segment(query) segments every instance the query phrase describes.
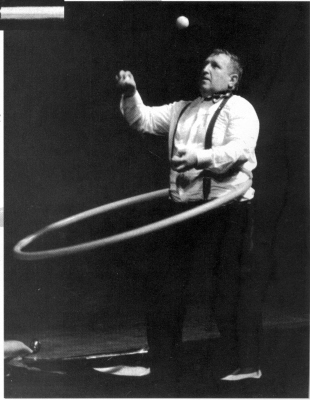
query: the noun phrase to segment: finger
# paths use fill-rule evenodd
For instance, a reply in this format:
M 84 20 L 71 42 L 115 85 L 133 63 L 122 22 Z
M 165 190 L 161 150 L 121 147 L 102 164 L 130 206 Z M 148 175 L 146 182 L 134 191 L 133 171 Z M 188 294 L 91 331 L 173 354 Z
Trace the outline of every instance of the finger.
M 179 173 L 185 172 L 186 170 L 186 168 L 181 166 L 176 166 L 178 167 L 172 167 L 173 170 Z
M 177 153 L 178 156 L 181 157 L 185 155 L 186 153 L 186 149 L 179 149 Z
M 127 71 L 122 70 L 121 73 L 122 80 L 123 78 L 124 80 L 130 77 L 130 73 L 131 72 Z
M 119 84 L 122 79 L 123 75 L 123 71 L 119 71 L 119 72 L 115 77 L 117 82 L 118 82 Z
M 119 77 L 121 81 L 122 79 L 122 81 L 126 79 L 127 73 L 126 75 L 126 71 L 122 70 L 119 72 Z
M 179 172 L 180 171 L 185 167 L 185 163 L 183 161 L 179 160 L 175 161 L 172 161 L 171 164 L 172 168 L 177 171 Z
M 175 166 L 181 165 L 179 164 L 182 162 L 180 158 L 176 156 L 174 156 L 171 160 L 171 164 Z

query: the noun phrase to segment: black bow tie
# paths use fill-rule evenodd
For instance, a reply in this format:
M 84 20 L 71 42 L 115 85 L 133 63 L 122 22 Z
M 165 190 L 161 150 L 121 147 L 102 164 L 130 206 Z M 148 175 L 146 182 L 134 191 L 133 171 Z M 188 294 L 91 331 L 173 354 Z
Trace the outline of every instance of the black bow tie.
M 214 104 L 215 103 L 218 102 L 220 99 L 228 97 L 231 95 L 231 91 L 227 91 L 229 92 L 223 92 L 215 93 L 204 98 L 204 101 L 208 101 L 212 100 Z

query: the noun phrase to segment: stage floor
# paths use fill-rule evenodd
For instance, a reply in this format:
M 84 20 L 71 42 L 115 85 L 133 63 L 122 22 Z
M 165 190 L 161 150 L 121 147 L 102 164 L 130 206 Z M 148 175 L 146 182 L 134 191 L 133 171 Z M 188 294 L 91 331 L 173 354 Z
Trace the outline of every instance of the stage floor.
M 184 330 L 185 348 L 181 383 L 174 390 L 170 387 L 158 388 L 151 384 L 148 376 L 140 377 L 125 377 L 109 375 L 94 369 L 109 365 L 106 358 L 78 359 L 73 357 L 114 353 L 147 347 L 143 315 L 137 315 L 123 319 L 122 323 L 113 319 L 107 320 L 105 324 L 90 327 L 82 326 L 75 326 L 36 331 L 36 338 L 43 344 L 40 352 L 25 359 L 27 365 L 31 368 L 39 368 L 39 370 L 11 367 L 5 378 L 5 398 L 136 398 L 168 397 L 241 398 L 308 398 L 309 372 L 308 364 L 309 354 L 309 342 L 308 315 L 302 314 L 279 308 L 271 299 L 265 308 L 264 319 L 264 328 L 265 332 L 262 365 L 263 377 L 259 380 L 249 380 L 236 383 L 227 383 L 219 382 L 218 377 L 224 367 L 220 355 L 219 336 L 215 325 L 207 321 L 204 307 L 194 306 L 189 308 Z M 148 366 L 147 355 L 126 356 L 112 361 L 112 365 Z M 35 332 L 29 332 L 10 335 L 10 339 L 20 340 L 29 345 Z M 59 361 L 64 357 L 72 358 L 66 361 Z
M 131 318 L 124 318 L 121 322 L 117 319 L 110 318 L 106 319 L 105 323 L 90 327 L 84 325 L 78 326 L 72 326 L 68 328 L 61 327 L 45 329 L 41 331 L 36 328 L 35 332 L 31 331 L 8 335 L 10 340 L 19 340 L 29 345 L 34 338 L 41 342 L 41 349 L 39 353 L 27 358 L 37 360 L 62 358 L 122 351 L 134 348 L 143 348 L 147 346 L 145 330 L 144 315 L 136 315 Z M 216 325 L 208 320 L 203 306 L 196 305 L 189 307 L 183 333 L 184 341 L 194 341 L 205 340 L 219 337 Z M 308 315 L 294 315 L 269 305 L 264 312 L 264 326 L 266 330 L 274 329 L 287 330 L 300 328 L 308 325 Z

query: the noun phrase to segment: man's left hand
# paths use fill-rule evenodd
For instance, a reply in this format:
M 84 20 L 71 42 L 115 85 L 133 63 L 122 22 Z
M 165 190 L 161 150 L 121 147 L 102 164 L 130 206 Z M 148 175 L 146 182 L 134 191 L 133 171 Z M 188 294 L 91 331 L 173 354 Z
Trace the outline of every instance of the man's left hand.
M 195 151 L 188 149 L 184 148 L 184 149 L 179 150 L 177 154 L 173 156 L 172 160 L 171 161 L 171 165 L 172 169 L 178 172 L 184 172 L 189 170 L 193 168 L 197 165 L 197 156 Z

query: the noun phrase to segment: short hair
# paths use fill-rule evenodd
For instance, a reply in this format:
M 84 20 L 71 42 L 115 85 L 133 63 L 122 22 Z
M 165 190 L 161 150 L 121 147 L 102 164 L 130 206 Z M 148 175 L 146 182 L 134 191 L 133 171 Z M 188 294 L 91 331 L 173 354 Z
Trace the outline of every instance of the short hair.
M 216 55 L 223 54 L 227 55 L 230 59 L 233 70 L 234 73 L 238 75 L 238 81 L 234 87 L 233 90 L 237 90 L 239 86 L 242 77 L 243 71 L 243 66 L 239 57 L 225 49 L 221 49 L 217 48 L 212 51 L 211 55 Z

